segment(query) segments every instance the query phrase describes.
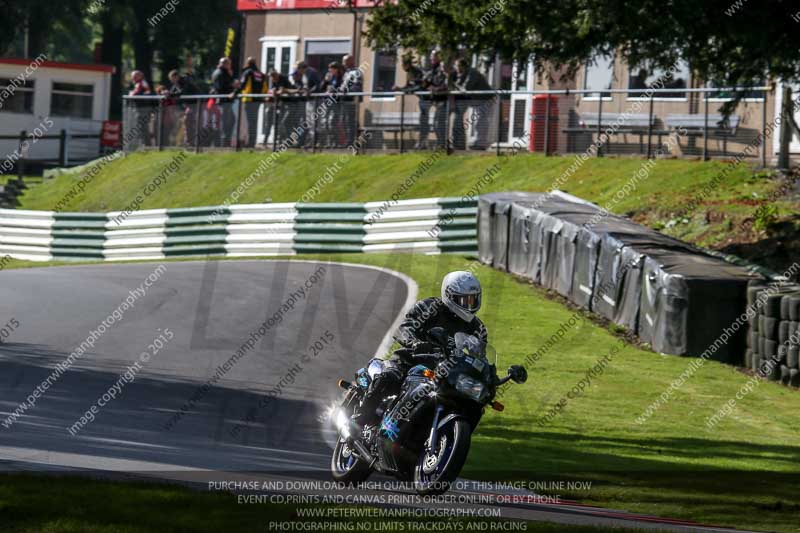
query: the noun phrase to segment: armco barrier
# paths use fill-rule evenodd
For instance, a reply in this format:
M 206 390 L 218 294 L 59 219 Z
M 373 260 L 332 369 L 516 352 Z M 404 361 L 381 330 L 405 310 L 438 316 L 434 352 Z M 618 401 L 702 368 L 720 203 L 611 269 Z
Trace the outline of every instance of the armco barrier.
M 241 256 L 290 255 L 299 253 L 378 252 L 458 253 L 477 254 L 476 225 L 477 201 L 463 201 L 458 198 L 429 198 L 423 199 L 362 203 L 286 203 L 238 205 L 211 207 L 144 210 L 131 213 L 69 213 L 0 209 L 0 253 L 20 259 L 37 261 L 58 260 L 125 260 L 158 259 L 166 257 L 204 255 Z
M 659 352 L 680 355 L 704 356 L 715 360 L 736 364 L 753 361 L 752 351 L 746 355 L 747 325 L 735 324 L 746 308 L 748 284 L 765 280 L 759 272 L 730 263 L 693 246 L 634 223 L 630 220 L 605 213 L 598 206 L 559 192 L 552 194 L 511 192 L 482 195 L 479 201 L 479 256 L 482 262 L 527 278 L 629 329 Z M 787 365 L 785 380 L 800 379 L 791 370 Z M 794 328 L 787 312 L 785 332 Z

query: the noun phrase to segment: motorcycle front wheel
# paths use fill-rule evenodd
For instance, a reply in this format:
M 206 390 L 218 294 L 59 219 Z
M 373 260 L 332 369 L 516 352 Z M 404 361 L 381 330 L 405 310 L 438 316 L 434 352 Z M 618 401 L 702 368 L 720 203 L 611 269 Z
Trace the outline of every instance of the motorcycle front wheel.
M 331 462 L 331 475 L 335 481 L 350 484 L 354 484 L 359 483 L 367 479 L 371 473 L 371 469 L 365 461 L 358 457 L 348 442 L 344 439 L 340 438 L 335 446 Z
M 421 495 L 434 495 L 441 494 L 449 490 L 451 484 L 458 476 L 467 458 L 471 441 L 471 427 L 465 420 L 457 418 L 450 421 L 440 428 L 437 433 L 437 442 L 432 452 L 425 449 L 421 452 L 414 470 L 414 482 L 416 492 Z
M 371 469 L 365 461 L 359 458 L 345 438 L 340 436 L 334 448 L 331 463 L 331 475 L 335 481 L 349 484 L 363 482 L 371 473 Z M 359 401 L 359 396 L 354 388 L 347 392 L 340 408 L 350 417 Z

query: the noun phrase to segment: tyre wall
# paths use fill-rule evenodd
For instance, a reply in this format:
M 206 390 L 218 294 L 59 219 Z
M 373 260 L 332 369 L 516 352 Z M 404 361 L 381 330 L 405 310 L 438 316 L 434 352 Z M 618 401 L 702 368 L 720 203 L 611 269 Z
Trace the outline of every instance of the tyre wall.
M 560 294 L 579 306 L 592 311 L 628 329 L 660 353 L 705 357 L 732 364 L 754 364 L 761 353 L 759 345 L 779 358 L 777 342 L 800 327 L 800 290 L 784 305 L 786 318 L 782 318 L 780 304 L 769 311 L 777 316 L 764 315 L 763 328 L 770 333 L 761 339 L 753 335 L 753 322 L 741 318 L 748 305 L 748 287 L 763 286 L 766 282 L 763 274 L 728 261 L 624 218 L 609 214 L 597 206 L 559 192 L 550 194 L 510 192 L 483 195 L 479 202 L 478 238 L 481 262 L 521 276 Z M 787 344 L 779 366 L 771 375 L 789 381 L 798 379 L 798 345 Z M 757 295 L 751 287 L 750 297 Z

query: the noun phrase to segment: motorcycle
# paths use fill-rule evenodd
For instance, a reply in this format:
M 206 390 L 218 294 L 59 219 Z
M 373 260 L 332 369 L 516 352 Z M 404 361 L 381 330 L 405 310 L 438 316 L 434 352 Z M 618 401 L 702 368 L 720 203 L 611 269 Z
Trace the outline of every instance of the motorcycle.
M 374 471 L 393 476 L 404 481 L 413 481 L 416 492 L 422 496 L 445 493 L 457 477 L 467 459 L 471 438 L 487 406 L 501 412 L 505 407 L 495 400 L 497 388 L 510 380 L 520 385 L 528 379 L 524 366 L 511 366 L 506 377 L 498 378 L 496 364 L 491 364 L 486 357 L 486 345 L 474 336 L 459 331 L 451 341 L 441 327 L 435 327 L 427 335 L 442 351 L 435 353 L 413 355 L 414 360 L 419 363 L 408 371 L 399 393 L 382 398 L 377 410 L 380 423 L 360 427 L 352 421 L 352 415 L 360 405 L 373 379 L 383 368 L 383 360 L 373 358 L 366 367 L 356 371 L 354 382 L 339 380 L 339 386 L 346 390 L 343 401 L 332 413 L 332 419 L 338 432 L 338 439 L 333 451 L 331 466 L 332 477 L 338 482 L 355 483 L 364 481 Z

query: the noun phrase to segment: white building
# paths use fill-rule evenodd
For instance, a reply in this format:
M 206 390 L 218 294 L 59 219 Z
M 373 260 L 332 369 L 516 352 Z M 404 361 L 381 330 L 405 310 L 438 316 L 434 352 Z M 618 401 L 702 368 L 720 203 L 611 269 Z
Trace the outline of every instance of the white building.
M 99 134 L 103 121 L 108 119 L 112 73 L 115 67 L 98 64 L 76 64 L 46 61 L 40 57 L 34 60 L 26 59 L 0 58 L 0 136 L 19 136 L 21 131 L 27 131 L 30 147 L 25 157 L 34 160 L 59 160 L 59 139 L 34 139 L 41 135 L 59 135 L 62 129 L 67 131 L 66 158 L 74 162 L 98 156 L 100 143 L 98 139 L 70 139 L 70 135 L 87 134 Z M 18 149 L 20 141 L 3 139 L 0 142 L 0 159 L 4 160 Z

